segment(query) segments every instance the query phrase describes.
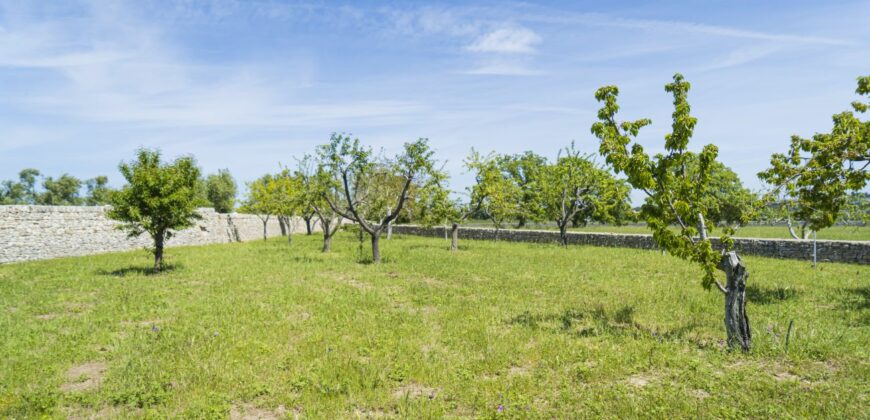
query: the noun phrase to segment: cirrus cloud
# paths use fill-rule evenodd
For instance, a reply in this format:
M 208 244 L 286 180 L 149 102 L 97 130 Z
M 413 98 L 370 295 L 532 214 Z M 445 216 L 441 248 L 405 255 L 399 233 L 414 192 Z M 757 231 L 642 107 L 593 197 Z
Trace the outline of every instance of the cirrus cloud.
M 482 35 L 475 40 L 467 49 L 474 52 L 513 54 L 530 54 L 535 53 L 535 46 L 541 42 L 541 37 L 536 33 L 528 28 L 505 28 L 497 29 Z

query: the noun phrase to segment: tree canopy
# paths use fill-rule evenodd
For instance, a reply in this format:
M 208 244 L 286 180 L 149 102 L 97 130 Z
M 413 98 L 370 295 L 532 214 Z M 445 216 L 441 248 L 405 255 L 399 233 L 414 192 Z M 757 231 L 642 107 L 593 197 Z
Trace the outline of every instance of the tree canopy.
M 782 202 L 791 217 L 801 222 L 814 232 L 831 226 L 837 221 L 841 208 L 847 204 L 850 192 L 859 192 L 866 186 L 870 175 L 867 170 L 870 160 L 870 120 L 862 121 L 857 114 L 867 113 L 870 103 L 855 101 L 852 105 L 853 110 L 842 112 L 833 116 L 833 126 L 830 132 L 814 134 L 810 139 L 792 136 L 788 152 L 774 154 L 771 158 L 771 167 L 759 173 L 759 178 L 773 186 L 772 196 L 783 196 Z M 870 96 L 870 76 L 858 77 L 857 95 Z
M 234 211 L 237 191 L 237 187 L 236 183 L 228 169 L 220 169 L 217 173 L 211 174 L 206 178 L 206 194 L 208 199 L 215 211 L 222 213 L 231 213 Z
M 342 134 L 333 134 L 329 142 L 318 148 L 319 161 L 323 164 L 327 171 L 337 177 L 333 187 L 338 190 L 339 194 L 328 194 L 324 196 L 333 211 L 356 222 L 362 230 L 370 235 L 374 263 L 380 262 L 379 238 L 381 234 L 402 212 L 414 187 L 428 183 L 431 178 L 434 167 L 433 153 L 428 144 L 428 139 L 421 138 L 412 142 L 405 143 L 401 152 L 393 158 L 375 156 L 370 148 L 363 146 L 358 139 Z
M 123 222 L 118 228 L 128 231 L 128 235 L 132 237 L 147 233 L 154 239 L 155 271 L 163 268 L 163 248 L 166 240 L 170 239 L 174 231 L 191 227 L 200 216 L 196 212 L 196 192 L 200 171 L 192 157 L 180 157 L 169 163 L 162 162 L 160 152 L 156 150 L 140 149 L 137 153 L 136 159 L 128 163 L 122 162 L 118 167 L 127 184 L 111 196 L 112 207 L 108 214 L 110 218 Z
M 596 164 L 591 156 L 581 154 L 572 144 L 560 152 L 555 163 L 544 165 L 540 171 L 538 186 L 539 205 L 541 213 L 546 219 L 555 221 L 559 228 L 562 245 L 567 245 L 566 231 L 569 223 L 579 217 L 585 223 L 590 220 L 601 222 L 613 222 L 627 204 L 629 191 L 622 181 L 617 180 L 604 168 Z

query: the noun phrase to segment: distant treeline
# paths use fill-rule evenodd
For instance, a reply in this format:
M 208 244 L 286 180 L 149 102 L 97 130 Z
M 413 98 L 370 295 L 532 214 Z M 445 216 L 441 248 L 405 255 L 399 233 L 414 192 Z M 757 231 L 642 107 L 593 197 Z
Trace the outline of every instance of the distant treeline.
M 117 191 L 108 185 L 109 181 L 107 176 L 100 175 L 84 180 L 65 173 L 57 177 L 43 175 L 39 170 L 32 168 L 20 170 L 18 180 L 5 180 L 0 183 L 0 205 L 42 205 L 75 206 L 80 205 L 97 206 L 110 204 L 112 195 Z M 223 169 L 198 180 L 195 204 L 200 207 L 213 207 L 217 212 L 228 213 L 235 210 L 237 187 L 235 181 L 227 169 Z

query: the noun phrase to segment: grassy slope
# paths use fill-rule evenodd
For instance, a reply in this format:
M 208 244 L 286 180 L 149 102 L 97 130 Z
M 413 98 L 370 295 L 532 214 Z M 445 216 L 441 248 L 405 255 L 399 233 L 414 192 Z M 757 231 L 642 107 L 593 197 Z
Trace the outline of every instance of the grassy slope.
M 748 355 L 723 351 L 722 297 L 701 288 L 696 267 L 652 251 L 464 241 L 461 252 L 450 253 L 441 239 L 404 237 L 383 242 L 386 263 L 376 266 L 356 263 L 357 251 L 353 237 L 339 236 L 333 254 L 320 255 L 318 237 L 298 237 L 291 250 L 283 240 L 171 249 L 168 257 L 176 269 L 153 277 L 142 274 L 150 259 L 144 251 L 0 266 L 0 416 L 92 414 L 178 416 L 225 416 L 232 410 L 275 410 L 279 405 L 308 417 L 363 416 L 385 414 L 419 417 L 457 416 L 626 417 L 637 415 L 664 417 L 754 416 L 861 417 L 868 406 L 870 323 L 870 267 L 824 263 L 817 272 L 802 262 L 747 258 L 755 349 Z M 107 367 L 102 384 L 88 391 L 61 391 L 69 368 L 88 362 L 104 362 Z M 788 320 L 796 321 L 788 353 L 781 345 Z
M 817 233 L 817 239 L 824 240 L 870 241 L 870 227 L 842 226 L 833 226 Z M 736 233 L 735 237 L 758 238 L 792 239 L 785 226 L 750 225 L 739 228 Z M 649 228 L 641 224 L 623 226 L 601 225 L 591 225 L 584 227 L 570 229 L 571 231 L 584 232 L 636 233 L 645 234 L 651 234 Z M 492 227 L 491 223 L 484 221 L 474 221 L 467 226 L 486 227 Z M 528 229 L 556 229 L 555 225 L 531 225 Z M 714 236 L 718 236 L 721 231 L 715 229 Z

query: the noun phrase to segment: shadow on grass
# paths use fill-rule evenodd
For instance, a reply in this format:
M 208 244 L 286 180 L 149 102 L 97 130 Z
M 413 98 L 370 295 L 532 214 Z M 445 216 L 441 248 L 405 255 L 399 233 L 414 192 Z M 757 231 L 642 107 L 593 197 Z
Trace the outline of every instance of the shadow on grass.
M 181 266 L 177 264 L 167 264 L 159 271 L 155 271 L 153 267 L 131 266 L 111 271 L 100 269 L 95 272 L 99 275 L 111 276 L 118 277 L 125 277 L 129 275 L 134 275 L 155 276 L 169 273 L 181 268 Z
M 839 299 L 840 301 L 838 305 L 839 309 L 846 311 L 849 315 L 854 317 L 857 326 L 866 326 L 870 325 L 870 286 L 863 286 L 861 287 L 843 288 L 839 289 L 840 293 Z
M 851 310 L 870 310 L 870 286 L 865 286 L 861 287 L 845 288 L 840 289 L 843 293 L 844 296 L 841 303 L 842 309 Z
M 634 320 L 634 307 L 629 305 L 623 306 L 613 311 L 608 311 L 599 305 L 592 309 L 568 309 L 560 313 L 533 315 L 527 311 L 509 320 L 509 324 L 522 326 L 534 329 L 570 335 L 579 338 L 592 337 L 605 335 L 618 336 L 626 336 L 638 339 L 643 338 L 652 338 L 660 341 L 685 339 L 689 333 L 697 327 L 698 323 L 692 322 L 686 325 L 661 332 L 642 325 Z
M 778 287 L 770 288 L 762 286 L 752 286 L 746 288 L 746 296 L 749 302 L 760 305 L 765 305 L 777 303 L 796 298 L 800 293 L 796 290 L 789 287 Z

